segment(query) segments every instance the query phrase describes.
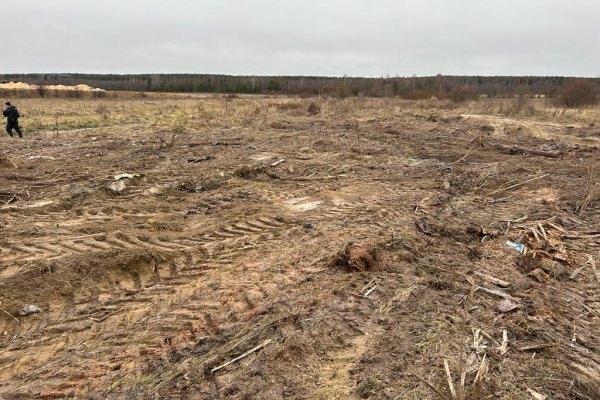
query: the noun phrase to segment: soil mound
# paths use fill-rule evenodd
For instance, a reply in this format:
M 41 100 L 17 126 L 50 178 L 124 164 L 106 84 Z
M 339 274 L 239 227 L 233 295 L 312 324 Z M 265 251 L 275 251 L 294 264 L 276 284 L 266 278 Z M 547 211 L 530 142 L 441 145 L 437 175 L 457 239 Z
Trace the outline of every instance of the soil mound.
M 348 272 L 361 272 L 373 270 L 376 270 L 378 266 L 378 248 L 372 244 L 358 244 L 351 242 L 349 242 L 334 256 L 330 264 L 336 268 L 340 268 Z

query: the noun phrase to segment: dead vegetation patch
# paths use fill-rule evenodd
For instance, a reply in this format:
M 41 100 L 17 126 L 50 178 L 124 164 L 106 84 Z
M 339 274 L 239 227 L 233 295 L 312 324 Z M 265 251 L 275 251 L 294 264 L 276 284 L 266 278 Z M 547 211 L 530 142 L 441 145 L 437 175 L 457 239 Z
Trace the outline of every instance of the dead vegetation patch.
M 0 346 L 0 398 L 150 398 L 429 399 L 522 399 L 533 395 L 588 399 L 598 398 L 599 305 L 598 299 L 600 227 L 597 191 L 597 143 L 581 135 L 596 118 L 597 108 L 556 114 L 538 104 L 531 118 L 492 118 L 502 103 L 484 100 L 447 106 L 439 101 L 408 102 L 395 99 L 264 99 L 244 97 L 229 102 L 219 97 L 146 102 L 109 100 L 110 120 L 122 125 L 83 132 L 60 131 L 22 141 L 10 141 L 10 155 L 20 168 L 1 169 L 0 309 Z M 56 124 L 55 114 L 68 107 L 78 125 L 95 125 L 105 118 L 97 102 L 24 102 L 29 122 L 45 129 Z M 123 195 L 107 195 L 102 189 L 123 173 L 144 175 L 127 179 Z M 180 130 L 172 146 L 160 144 L 156 133 Z M 311 117 L 310 100 L 320 107 L 319 117 Z M 486 112 L 481 118 L 459 115 Z M 567 156 L 553 157 L 567 148 Z
M 307 110 L 308 114 L 313 116 L 316 115 L 320 114 L 321 110 L 321 106 L 314 102 L 311 102 Z
M 331 260 L 329 263 L 331 267 L 339 268 L 347 272 L 361 272 L 376 271 L 379 266 L 379 253 L 380 251 L 376 245 L 372 244 L 361 244 L 350 242 L 345 244 Z
M 177 190 L 182 192 L 191 193 L 197 193 L 202 192 L 213 191 L 218 189 L 223 185 L 220 181 L 213 179 L 206 179 L 190 178 L 180 181 L 177 185 Z
M 235 171 L 235 175 L 241 178 L 246 179 L 257 179 L 263 177 L 267 177 L 271 179 L 281 179 L 278 175 L 270 171 L 266 166 L 262 165 L 254 166 L 250 166 L 246 165 L 239 168 Z
M 0 167 L 5 168 L 17 168 L 17 165 L 6 155 L 2 153 L 0 153 Z

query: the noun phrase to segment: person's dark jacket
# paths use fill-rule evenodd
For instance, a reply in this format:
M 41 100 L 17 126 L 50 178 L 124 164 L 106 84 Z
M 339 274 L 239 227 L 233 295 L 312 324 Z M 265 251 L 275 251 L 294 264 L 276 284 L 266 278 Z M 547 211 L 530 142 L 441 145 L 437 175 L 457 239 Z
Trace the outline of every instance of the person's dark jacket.
M 3 116 L 7 118 L 9 123 L 10 122 L 15 122 L 19 119 L 20 115 L 16 107 L 12 106 L 10 106 L 3 110 Z

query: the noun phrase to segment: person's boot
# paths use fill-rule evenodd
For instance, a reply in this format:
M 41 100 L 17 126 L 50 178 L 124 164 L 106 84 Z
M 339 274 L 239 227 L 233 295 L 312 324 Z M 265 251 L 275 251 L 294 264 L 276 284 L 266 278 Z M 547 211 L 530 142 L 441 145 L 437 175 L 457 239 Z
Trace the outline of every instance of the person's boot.
M 14 136 L 11 132 L 9 135 L 12 139 Z

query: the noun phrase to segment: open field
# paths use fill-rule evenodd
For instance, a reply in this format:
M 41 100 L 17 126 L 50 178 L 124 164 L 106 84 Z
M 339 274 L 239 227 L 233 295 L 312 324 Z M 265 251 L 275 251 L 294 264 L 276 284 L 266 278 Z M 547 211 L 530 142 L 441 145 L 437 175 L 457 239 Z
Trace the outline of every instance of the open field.
M 554 399 L 600 399 L 600 109 L 564 110 L 518 100 L 488 100 L 458 105 L 435 101 L 412 102 L 390 99 L 147 98 L 141 99 L 23 99 L 15 103 L 21 110 L 25 139 L 0 138 L 0 399 L 146 399 L 150 398 L 183 399 L 526 399 L 544 395 Z M 527 246 L 525 255 L 507 245 L 507 240 Z

